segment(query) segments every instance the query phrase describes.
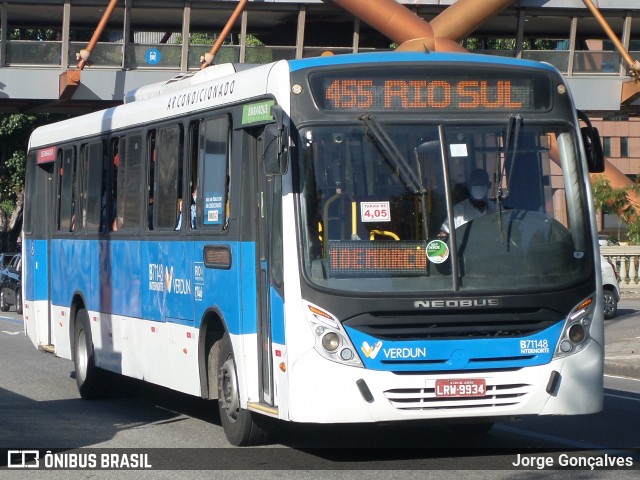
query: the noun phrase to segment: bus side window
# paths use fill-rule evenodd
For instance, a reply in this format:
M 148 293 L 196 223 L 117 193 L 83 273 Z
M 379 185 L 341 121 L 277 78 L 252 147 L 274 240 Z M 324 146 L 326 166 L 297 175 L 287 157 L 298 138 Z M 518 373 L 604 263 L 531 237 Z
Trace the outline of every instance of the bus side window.
M 114 138 L 111 142 L 110 156 L 111 162 L 111 189 L 105 199 L 108 222 L 111 226 L 111 231 L 117 231 L 118 229 L 117 207 L 118 195 L 118 173 L 120 164 L 119 143 L 119 138 Z
M 75 229 L 76 188 L 76 179 L 75 148 L 70 146 L 59 151 L 58 216 L 58 231 L 63 232 L 70 232 Z
M 202 218 L 202 223 L 206 226 L 217 227 L 221 230 L 226 227 L 227 219 L 228 175 L 230 140 L 230 124 L 228 116 L 224 116 L 206 121 L 205 126 L 205 138 L 204 147 L 201 153 L 200 159 L 202 163 L 200 167 L 202 192 L 194 188 L 194 201 L 197 225 L 200 221 L 200 214 Z
M 81 149 L 81 158 L 82 166 L 81 173 L 82 177 L 81 184 L 81 228 L 86 231 L 91 232 L 98 232 L 103 224 L 102 215 L 102 204 L 105 191 L 105 179 L 103 145 L 102 141 L 86 145 L 83 145 Z
M 195 223 L 191 221 L 191 216 L 195 213 L 195 205 L 192 205 L 193 193 L 197 186 L 199 172 L 198 167 L 199 163 L 201 131 L 204 132 L 203 122 L 198 120 L 190 123 L 189 127 L 187 153 L 188 158 L 185 159 L 185 163 L 188 163 L 188 182 L 183 195 L 181 190 L 179 194 L 179 209 L 178 216 L 180 224 L 185 223 L 189 224 L 189 228 L 195 228 Z
M 122 229 L 133 230 L 139 228 L 140 224 L 142 199 L 141 169 L 142 157 L 142 136 L 138 134 L 133 134 L 120 139 L 118 151 L 119 155 L 114 156 L 114 166 L 117 166 L 116 222 L 113 226 L 113 231 Z
M 182 154 L 183 137 L 181 124 L 158 130 L 156 139 L 155 180 L 154 216 L 156 229 L 176 229 L 179 214 L 178 209 L 183 169 Z
M 156 142 L 156 131 L 153 130 L 148 133 L 147 144 L 147 162 L 148 167 L 147 182 L 147 213 L 146 217 L 147 221 L 147 226 L 149 230 L 154 230 L 154 203 L 155 199 L 156 171 L 156 161 L 157 157 Z
M 124 227 L 129 230 L 140 228 L 140 208 L 143 204 L 142 195 L 142 184 L 141 180 L 142 168 L 142 135 L 132 135 L 127 137 L 126 146 L 126 155 L 124 169 L 125 176 L 122 207 L 123 207 Z

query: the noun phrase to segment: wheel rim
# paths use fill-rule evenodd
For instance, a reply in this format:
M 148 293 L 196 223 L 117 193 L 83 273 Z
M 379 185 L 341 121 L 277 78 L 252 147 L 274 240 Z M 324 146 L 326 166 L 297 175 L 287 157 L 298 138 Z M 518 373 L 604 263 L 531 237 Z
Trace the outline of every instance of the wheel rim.
M 233 422 L 237 420 L 240 407 L 239 402 L 239 398 L 235 370 L 235 365 L 233 357 L 228 357 L 220 369 L 219 380 L 219 399 L 221 410 L 226 413 L 227 417 Z
M 604 296 L 604 312 L 606 316 L 611 316 L 615 311 L 615 302 L 612 294 L 610 293 L 605 293 Z
M 80 380 L 84 381 L 86 377 L 88 361 L 88 353 L 87 346 L 86 337 L 84 329 L 80 329 L 77 339 L 76 350 L 76 374 Z

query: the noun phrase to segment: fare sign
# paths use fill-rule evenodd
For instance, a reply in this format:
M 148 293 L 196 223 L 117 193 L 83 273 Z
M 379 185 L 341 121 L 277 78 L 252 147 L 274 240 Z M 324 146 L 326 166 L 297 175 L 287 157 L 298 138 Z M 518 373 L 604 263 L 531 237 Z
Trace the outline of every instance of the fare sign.
M 483 379 L 437 379 L 436 384 L 435 393 L 436 397 L 454 398 L 459 397 L 484 397 L 486 394 L 486 381 Z
M 383 202 L 361 202 L 360 206 L 361 208 L 361 222 L 388 222 L 391 220 L 390 215 L 390 204 L 387 200 Z

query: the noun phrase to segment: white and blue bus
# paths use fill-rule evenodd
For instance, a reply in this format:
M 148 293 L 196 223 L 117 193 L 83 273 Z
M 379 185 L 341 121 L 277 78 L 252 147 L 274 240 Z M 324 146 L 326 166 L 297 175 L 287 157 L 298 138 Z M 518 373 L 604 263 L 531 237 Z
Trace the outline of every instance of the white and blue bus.
M 576 110 L 562 77 L 553 67 L 540 63 L 475 55 L 390 52 L 302 59 L 259 66 L 220 64 L 170 83 L 141 88 L 124 105 L 35 129 L 29 144 L 23 241 L 25 329 L 35 345 L 74 361 L 78 388 L 83 399 L 105 396 L 119 373 L 218 402 L 225 434 L 232 445 L 263 443 L 273 422 L 350 423 L 428 420 L 474 423 L 478 431 L 498 420 L 523 415 L 566 415 L 599 412 L 603 401 L 603 310 L 589 172 L 603 169 L 598 134 Z M 463 202 L 481 212 L 460 222 Z M 468 185 L 479 170 L 485 185 Z

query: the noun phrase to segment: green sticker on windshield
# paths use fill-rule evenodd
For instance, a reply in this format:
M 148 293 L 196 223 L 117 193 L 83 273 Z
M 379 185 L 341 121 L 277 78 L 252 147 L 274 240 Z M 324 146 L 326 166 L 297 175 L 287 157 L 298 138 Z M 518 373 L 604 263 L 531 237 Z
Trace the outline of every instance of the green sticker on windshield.
M 449 256 L 449 250 L 448 246 L 444 241 L 440 240 L 434 240 L 429 242 L 426 248 L 426 253 L 428 260 L 436 264 L 440 264 L 445 262 Z

